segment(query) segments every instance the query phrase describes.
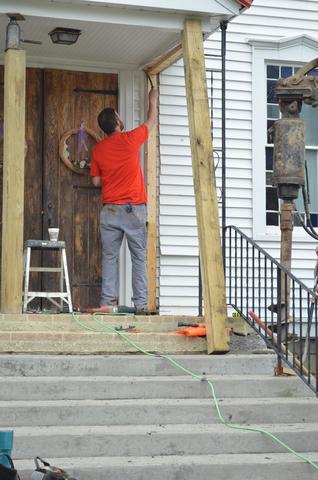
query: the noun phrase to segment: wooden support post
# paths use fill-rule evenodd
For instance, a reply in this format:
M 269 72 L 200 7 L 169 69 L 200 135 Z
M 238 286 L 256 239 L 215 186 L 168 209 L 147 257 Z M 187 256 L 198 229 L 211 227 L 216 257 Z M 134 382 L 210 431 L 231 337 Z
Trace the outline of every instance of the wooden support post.
M 21 313 L 22 307 L 23 256 L 24 199 L 24 167 L 25 145 L 25 92 L 26 60 L 25 51 L 17 49 L 9 49 L 5 54 L 4 103 L 4 149 L 3 188 L 2 239 L 1 302 L 1 313 Z
M 156 274 L 157 252 L 157 168 L 158 148 L 157 144 L 158 132 L 158 127 L 156 126 L 151 130 L 147 144 L 146 161 L 146 179 L 148 202 L 148 234 L 147 257 L 148 289 L 148 307 L 150 311 L 155 311 L 157 307 L 156 300 Z M 154 87 L 158 88 L 158 75 L 151 75 L 151 80 Z M 148 79 L 148 90 L 150 90 L 150 83 Z
M 224 278 L 220 234 L 217 196 L 215 182 L 212 142 L 207 90 L 202 29 L 200 20 L 186 19 L 182 39 L 190 135 L 198 231 L 203 289 L 204 305 L 207 335 L 207 343 L 208 353 L 229 351 L 228 338 L 226 331 L 226 319 L 227 315 Z

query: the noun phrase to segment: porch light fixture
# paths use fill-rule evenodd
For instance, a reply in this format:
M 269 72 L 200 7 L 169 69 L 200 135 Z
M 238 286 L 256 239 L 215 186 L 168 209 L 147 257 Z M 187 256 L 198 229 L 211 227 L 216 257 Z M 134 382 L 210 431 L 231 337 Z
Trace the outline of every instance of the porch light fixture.
M 48 33 L 50 34 L 51 39 L 54 44 L 69 45 L 76 43 L 80 34 L 81 34 L 81 30 L 69 28 L 59 27 L 58 27 Z

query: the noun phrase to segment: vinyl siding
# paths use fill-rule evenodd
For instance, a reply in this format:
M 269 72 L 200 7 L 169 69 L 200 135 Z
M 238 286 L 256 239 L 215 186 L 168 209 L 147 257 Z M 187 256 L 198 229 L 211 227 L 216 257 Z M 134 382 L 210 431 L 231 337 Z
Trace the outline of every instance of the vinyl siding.
M 307 0 L 254 0 L 252 7 L 229 24 L 227 30 L 226 97 L 227 191 L 227 224 L 237 225 L 249 236 L 253 237 L 253 215 L 261 215 L 257 198 L 253 198 L 253 187 L 258 172 L 253 163 L 253 128 L 257 129 L 259 125 L 253 125 L 253 111 L 258 108 L 253 102 L 253 89 L 259 89 L 259 97 L 265 96 L 262 85 L 253 85 L 253 51 L 248 39 L 263 39 L 274 40 L 301 35 L 309 35 L 317 40 L 318 2 Z M 160 74 L 160 158 L 159 236 L 160 240 L 159 264 L 160 268 L 159 290 L 161 311 L 177 314 L 198 314 L 198 245 L 189 137 L 184 80 L 183 63 L 179 62 Z M 309 286 L 313 284 L 313 270 L 316 258 L 314 251 L 316 243 L 295 228 L 292 267 L 293 273 Z M 221 149 L 221 72 L 213 72 L 213 143 L 215 151 Z M 280 252 L 279 231 L 271 233 L 265 232 L 262 236 L 258 231 L 255 240 L 277 260 Z M 205 52 L 210 55 L 219 55 L 221 44 L 220 32 L 216 32 L 205 44 Z M 221 59 L 209 57 L 206 61 L 206 68 L 216 70 L 221 68 Z M 220 163 L 215 175 L 218 188 L 220 184 Z M 207 72 L 209 97 L 211 96 L 210 73 Z M 294 60 L 302 62 L 302 57 Z

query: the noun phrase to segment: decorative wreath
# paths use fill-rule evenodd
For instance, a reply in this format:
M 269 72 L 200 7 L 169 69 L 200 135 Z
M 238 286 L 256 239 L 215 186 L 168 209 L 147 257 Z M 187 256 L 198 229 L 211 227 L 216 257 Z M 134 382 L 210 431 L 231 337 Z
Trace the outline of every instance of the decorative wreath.
M 74 128 L 64 133 L 60 140 L 59 147 L 59 154 L 61 159 L 66 166 L 73 172 L 81 175 L 85 175 L 90 166 L 90 151 L 89 147 L 87 143 L 88 138 L 91 137 L 96 143 L 102 140 L 97 133 L 92 130 L 88 128 L 82 123 L 80 128 Z M 71 154 L 69 150 L 69 146 L 67 142 L 74 135 L 76 135 L 77 145 L 75 157 L 72 161 Z

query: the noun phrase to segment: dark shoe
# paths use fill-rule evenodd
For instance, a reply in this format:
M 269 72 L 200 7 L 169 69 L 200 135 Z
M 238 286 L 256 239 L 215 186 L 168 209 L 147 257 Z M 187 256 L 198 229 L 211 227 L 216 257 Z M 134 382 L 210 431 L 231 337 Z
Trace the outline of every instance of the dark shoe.
M 137 314 L 136 313 L 136 309 L 137 308 L 124 305 L 119 305 L 118 308 L 118 313 Z

